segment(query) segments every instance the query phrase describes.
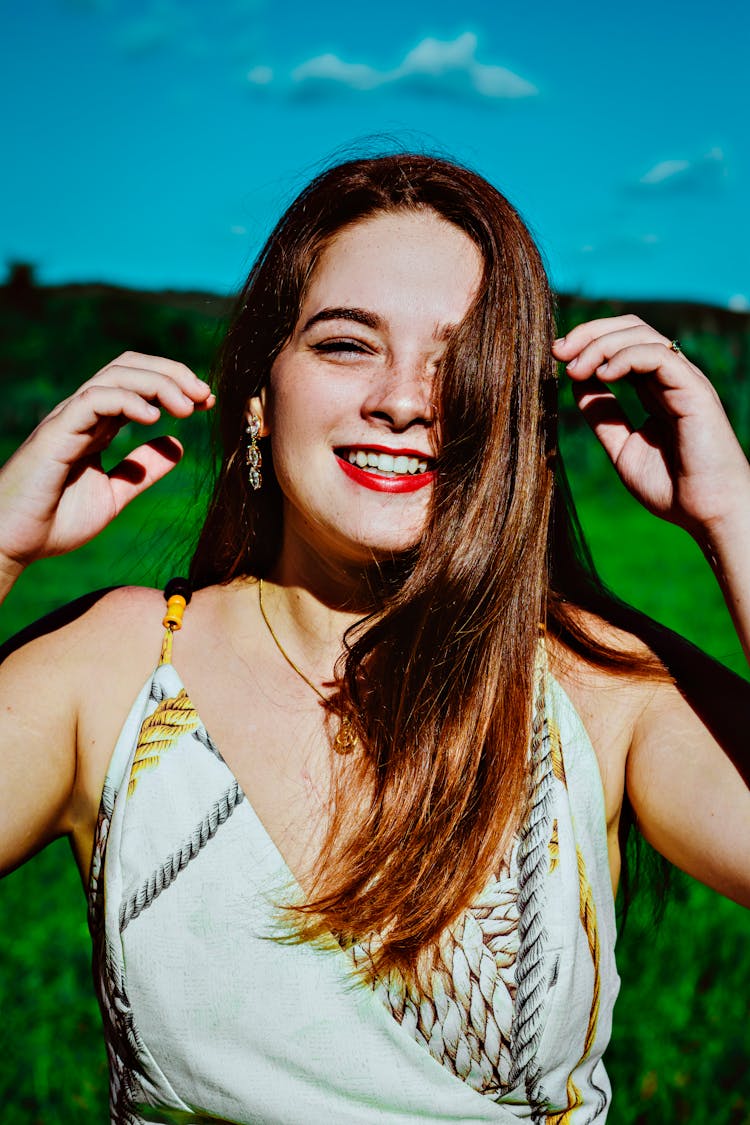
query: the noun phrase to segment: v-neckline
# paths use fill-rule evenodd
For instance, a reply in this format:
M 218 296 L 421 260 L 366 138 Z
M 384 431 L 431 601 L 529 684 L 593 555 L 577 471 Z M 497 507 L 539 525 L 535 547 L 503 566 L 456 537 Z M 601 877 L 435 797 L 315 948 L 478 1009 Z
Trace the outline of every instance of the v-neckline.
M 176 694 L 182 690 L 194 711 L 200 725 L 206 733 L 217 759 L 231 779 L 238 786 L 244 797 L 244 803 L 247 807 L 262 836 L 270 847 L 285 878 L 285 882 L 301 901 L 306 901 L 308 896 L 301 882 L 289 864 L 275 839 L 258 812 L 246 789 L 225 757 L 220 747 L 211 734 L 193 700 L 191 694 L 172 661 L 157 665 L 148 682 L 152 683 L 161 676 L 169 676 L 172 682 L 168 692 Z M 340 949 L 332 933 L 329 937 Z
M 238 786 L 243 795 L 245 804 L 259 830 L 261 835 L 269 846 L 283 875 L 285 884 L 301 902 L 307 902 L 308 895 L 299 879 L 289 864 L 274 837 L 263 820 L 242 784 L 204 722 L 195 704 L 187 687 L 172 661 L 157 666 L 147 683 L 153 683 L 160 675 L 169 676 L 172 682 L 168 691 L 175 694 L 182 690 L 193 709 L 200 725 L 206 733 L 216 757 L 233 782 Z M 501 876 L 491 872 L 481 890 L 476 896 L 471 905 L 479 904 L 489 888 L 509 877 L 507 871 Z M 340 950 L 344 952 L 331 931 L 326 931 L 326 937 Z

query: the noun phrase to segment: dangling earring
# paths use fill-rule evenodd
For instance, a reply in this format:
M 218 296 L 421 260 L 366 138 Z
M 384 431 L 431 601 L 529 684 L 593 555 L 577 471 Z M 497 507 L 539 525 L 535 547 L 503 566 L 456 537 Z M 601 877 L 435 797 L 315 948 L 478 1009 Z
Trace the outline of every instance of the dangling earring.
M 246 463 L 248 470 L 248 482 L 252 490 L 256 491 L 260 489 L 262 484 L 262 475 L 260 471 L 262 460 L 261 453 L 258 443 L 261 427 L 260 419 L 254 414 L 250 414 L 246 429 L 247 440 L 246 457 Z

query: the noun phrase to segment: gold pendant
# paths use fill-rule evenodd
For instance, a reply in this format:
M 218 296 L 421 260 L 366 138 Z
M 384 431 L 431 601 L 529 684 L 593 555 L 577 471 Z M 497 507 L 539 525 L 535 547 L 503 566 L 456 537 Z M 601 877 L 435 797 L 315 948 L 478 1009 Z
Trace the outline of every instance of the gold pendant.
M 351 753 L 358 746 L 358 738 L 352 726 L 351 721 L 347 715 L 343 715 L 341 719 L 339 728 L 333 740 L 333 747 L 336 753 L 343 755 Z

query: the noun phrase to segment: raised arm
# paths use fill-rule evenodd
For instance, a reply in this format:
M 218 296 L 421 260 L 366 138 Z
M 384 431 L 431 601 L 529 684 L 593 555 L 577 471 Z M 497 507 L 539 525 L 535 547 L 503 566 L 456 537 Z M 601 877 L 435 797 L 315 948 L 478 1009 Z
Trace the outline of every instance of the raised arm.
M 171 437 L 159 437 L 136 448 L 108 473 L 103 470 L 100 457 L 120 428 L 131 421 L 152 425 L 164 411 L 180 419 L 214 404 L 209 387 L 183 365 L 167 359 L 126 352 L 52 411 L 0 471 L 0 601 L 23 571 L 37 559 L 70 551 L 92 539 L 137 495 L 173 468 L 183 454 L 181 444 Z M 16 649 L 0 667 L 0 871 L 12 868 L 55 836 L 72 831 L 77 814 L 76 801 L 77 782 L 83 772 L 77 756 L 77 705 L 82 690 L 96 690 L 95 684 L 80 682 L 91 674 L 91 647 L 86 642 L 86 621 L 76 621 Z
M 121 428 L 129 422 L 151 425 L 159 419 L 162 409 L 180 419 L 214 404 L 210 388 L 185 366 L 172 360 L 127 352 L 108 365 L 52 411 L 0 471 L 0 576 L 3 597 L 26 566 L 41 558 L 66 553 L 88 542 L 115 518 L 130 501 L 173 468 L 183 454 L 181 444 L 170 436 L 159 437 L 138 447 L 107 473 L 102 468 L 101 455 Z
M 554 354 L 566 364 L 578 405 L 628 489 L 651 512 L 686 529 L 700 545 L 719 580 L 747 657 L 750 662 L 750 486 L 750 468 L 712 384 L 698 368 L 668 340 L 635 316 L 625 316 L 584 323 L 554 344 Z M 611 387 L 626 378 L 633 383 L 649 416 L 641 427 L 634 428 L 620 406 Z
M 579 407 L 631 493 L 654 514 L 684 527 L 700 545 L 719 580 L 748 660 L 750 646 L 750 469 L 713 387 L 703 373 L 669 341 L 636 317 L 618 317 L 581 324 L 554 345 L 555 356 L 566 364 Z M 668 859 L 724 894 L 750 905 L 750 737 L 750 686 L 686 644 L 665 636 L 653 644 L 676 682 L 655 685 L 635 724 L 626 769 L 627 792 L 644 836 Z M 623 379 L 632 380 L 648 416 L 641 427 L 632 427 L 611 387 Z

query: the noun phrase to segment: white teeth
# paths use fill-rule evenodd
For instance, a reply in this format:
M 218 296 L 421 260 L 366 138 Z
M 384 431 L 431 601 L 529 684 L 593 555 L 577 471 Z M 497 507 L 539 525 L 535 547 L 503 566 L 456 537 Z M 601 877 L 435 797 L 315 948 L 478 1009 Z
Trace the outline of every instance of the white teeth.
M 401 475 L 407 474 L 423 473 L 428 470 L 428 461 L 402 454 L 395 455 L 362 449 L 350 449 L 347 454 L 347 458 L 350 463 L 364 469 L 369 468 L 384 473 L 391 473 Z

